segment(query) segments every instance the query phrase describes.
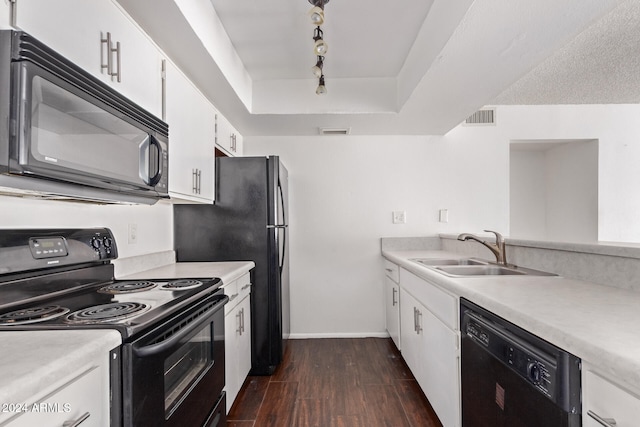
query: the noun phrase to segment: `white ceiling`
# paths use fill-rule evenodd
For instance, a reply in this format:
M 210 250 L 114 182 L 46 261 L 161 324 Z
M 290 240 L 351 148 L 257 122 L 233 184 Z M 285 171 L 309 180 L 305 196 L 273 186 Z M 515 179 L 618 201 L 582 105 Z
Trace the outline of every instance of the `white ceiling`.
M 353 134 L 444 134 L 482 106 L 503 104 L 640 103 L 640 0 L 411 0 L 394 1 L 332 0 L 325 7 L 324 35 L 329 47 L 324 67 L 328 95 L 315 95 L 316 81 L 309 70 L 315 62 L 308 0 L 118 0 L 174 61 L 180 65 L 231 122 L 245 135 L 314 135 L 321 128 L 350 128 Z

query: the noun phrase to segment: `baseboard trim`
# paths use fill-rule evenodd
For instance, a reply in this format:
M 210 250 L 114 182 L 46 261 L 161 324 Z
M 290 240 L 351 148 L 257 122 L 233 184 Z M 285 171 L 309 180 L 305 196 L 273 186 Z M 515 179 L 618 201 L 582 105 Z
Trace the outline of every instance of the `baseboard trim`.
M 388 338 L 389 334 L 386 332 L 370 332 L 354 333 L 350 332 L 348 333 L 294 333 L 290 334 L 290 339 L 311 339 L 334 338 Z

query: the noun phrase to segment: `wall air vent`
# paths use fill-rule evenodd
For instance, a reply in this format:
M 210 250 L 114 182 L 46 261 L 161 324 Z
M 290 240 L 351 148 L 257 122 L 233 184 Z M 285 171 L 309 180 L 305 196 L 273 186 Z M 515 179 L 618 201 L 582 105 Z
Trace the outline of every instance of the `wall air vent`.
M 346 135 L 350 134 L 350 128 L 319 128 L 319 134 L 322 135 Z
M 470 116 L 465 120 L 464 125 L 474 126 L 495 125 L 495 109 L 481 109 L 476 112 Z

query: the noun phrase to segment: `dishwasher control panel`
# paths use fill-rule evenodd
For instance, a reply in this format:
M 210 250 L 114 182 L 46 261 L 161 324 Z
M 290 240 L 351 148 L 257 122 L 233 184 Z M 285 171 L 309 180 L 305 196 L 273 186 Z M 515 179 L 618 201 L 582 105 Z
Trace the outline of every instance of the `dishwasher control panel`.
M 554 399 L 557 380 L 557 362 L 553 355 L 548 353 L 529 342 L 524 338 L 516 335 L 507 329 L 475 313 L 468 313 L 463 319 L 463 333 L 483 347 L 495 357 L 548 397 Z

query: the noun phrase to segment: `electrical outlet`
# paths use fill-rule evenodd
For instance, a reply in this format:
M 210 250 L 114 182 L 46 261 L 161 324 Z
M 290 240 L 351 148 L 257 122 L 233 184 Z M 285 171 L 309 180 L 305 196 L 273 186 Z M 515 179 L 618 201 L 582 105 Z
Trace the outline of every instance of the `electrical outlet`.
M 131 244 L 136 244 L 137 242 L 138 231 L 137 230 L 137 224 L 135 223 L 132 223 L 128 224 L 128 243 Z
M 392 218 L 393 224 L 405 224 L 406 222 L 406 211 L 393 211 L 393 215 Z

